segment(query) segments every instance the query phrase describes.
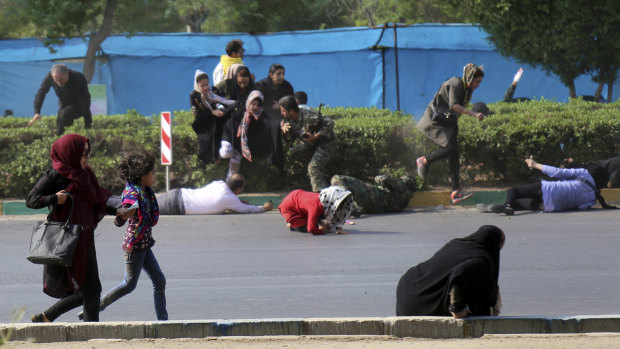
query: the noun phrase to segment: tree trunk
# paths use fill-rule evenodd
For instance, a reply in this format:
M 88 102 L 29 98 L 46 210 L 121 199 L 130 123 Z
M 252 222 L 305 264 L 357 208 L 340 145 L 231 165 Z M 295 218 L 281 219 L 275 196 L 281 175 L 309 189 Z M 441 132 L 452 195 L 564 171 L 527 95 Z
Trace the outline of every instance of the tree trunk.
M 118 2 L 118 0 L 107 0 L 105 9 L 104 11 L 102 24 L 100 30 L 90 36 L 83 69 L 83 73 L 89 84 L 94 74 L 95 66 L 96 54 L 100 47 L 101 43 L 112 33 L 112 21 L 114 12 Z
M 605 84 L 605 82 L 599 82 L 594 95 L 595 101 L 599 101 L 601 97 L 602 93 L 602 90 Z
M 567 86 L 569 89 L 569 98 L 574 99 L 572 98 L 576 98 L 576 89 L 575 87 L 574 80 L 570 80 L 567 84 Z
M 202 32 L 201 24 L 202 24 L 209 14 L 209 11 L 205 9 L 198 9 L 200 10 L 195 10 L 191 12 L 186 16 L 184 18 L 191 33 L 198 33 Z
M 366 7 L 363 0 L 359 0 L 360 6 L 363 11 L 364 11 L 368 18 L 369 24 L 369 26 L 373 27 L 375 24 L 374 25 L 374 20 L 370 11 L 368 7 Z
M 613 98 L 613 91 L 614 81 L 610 81 L 609 80 L 608 85 L 607 102 L 611 103 Z

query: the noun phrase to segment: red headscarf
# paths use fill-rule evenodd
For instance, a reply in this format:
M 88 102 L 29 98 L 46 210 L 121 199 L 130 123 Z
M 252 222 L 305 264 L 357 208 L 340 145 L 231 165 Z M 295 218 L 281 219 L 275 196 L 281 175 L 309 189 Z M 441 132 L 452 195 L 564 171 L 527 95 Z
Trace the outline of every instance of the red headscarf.
M 73 195 L 74 209 L 71 218 L 71 223 L 82 225 L 83 229 L 80 236 L 73 261 L 73 266 L 69 269 L 70 275 L 80 286 L 84 279 L 89 248 L 94 235 L 94 230 L 100 220 L 104 217 L 107 199 L 111 196 L 108 191 L 99 185 L 97 178 L 90 167 L 81 168 L 80 161 L 85 149 L 86 144 L 90 145 L 88 138 L 75 134 L 67 134 L 58 139 L 52 146 L 50 154 L 53 167 L 61 176 L 72 181 L 66 191 Z M 65 221 L 69 214 L 72 201 L 68 200 L 62 205 L 58 205 L 54 212 L 53 219 L 59 221 Z

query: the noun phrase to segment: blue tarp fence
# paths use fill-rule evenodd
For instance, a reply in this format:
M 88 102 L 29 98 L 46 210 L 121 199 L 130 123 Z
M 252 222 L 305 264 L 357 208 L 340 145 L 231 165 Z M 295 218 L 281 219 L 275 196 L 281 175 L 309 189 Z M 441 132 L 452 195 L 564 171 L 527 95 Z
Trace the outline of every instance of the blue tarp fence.
M 245 54 L 244 61 L 258 80 L 266 78 L 270 64 L 279 63 L 286 67 L 286 78 L 296 90 L 304 90 L 309 96 L 309 105 L 317 106 L 321 103 L 331 106 L 374 107 L 396 110 L 400 101 L 400 109 L 418 119 L 442 82 L 453 76 L 460 76 L 464 65 L 469 62 L 484 66 L 486 75 L 482 84 L 475 93 L 472 101 L 496 102 L 502 99 L 520 65 L 512 59 L 501 56 L 487 39 L 487 34 L 477 26 L 466 24 L 421 24 L 396 28 L 397 45 L 395 50 L 394 29 L 358 27 L 323 30 L 284 32 L 256 35 L 242 33 L 220 34 L 139 34 L 128 36 L 119 34 L 108 37 L 102 44 L 103 54 L 98 61 L 92 84 L 106 84 L 108 114 L 121 114 L 133 109 L 144 115 L 156 114 L 164 110 L 188 110 L 195 69 L 202 69 L 210 75 L 229 41 L 238 38 L 244 41 Z M 18 116 L 31 117 L 33 113 L 33 100 L 44 76 L 53 64 L 61 62 L 76 70 L 82 71 L 82 60 L 86 52 L 87 42 L 80 38 L 70 38 L 52 54 L 35 38 L 0 40 L 0 113 L 9 108 Z M 543 98 L 567 102 L 568 90 L 556 76 L 548 76 L 541 70 L 523 66 L 525 71 L 514 97 Z M 597 86 L 585 74 L 575 81 L 578 95 L 593 95 Z M 57 98 L 51 90 L 47 95 L 42 111 L 43 115 L 54 115 L 57 109 Z M 398 58 L 398 81 L 396 77 L 396 53 Z

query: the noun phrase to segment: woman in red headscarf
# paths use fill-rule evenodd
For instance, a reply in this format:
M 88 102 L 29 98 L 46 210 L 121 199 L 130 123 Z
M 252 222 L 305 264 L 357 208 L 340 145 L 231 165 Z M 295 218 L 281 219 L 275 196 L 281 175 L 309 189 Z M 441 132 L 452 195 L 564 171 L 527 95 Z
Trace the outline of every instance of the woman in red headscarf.
M 52 169 L 45 171 L 27 197 L 26 206 L 36 209 L 52 205 L 57 205 L 51 217 L 55 221 L 66 221 L 71 211 L 71 200 L 74 200 L 74 209 L 70 219 L 72 223 L 81 225 L 82 229 L 71 267 L 44 265 L 44 293 L 60 300 L 44 312 L 33 315 L 31 319 L 34 322 L 48 322 L 53 321 L 62 314 L 83 304 L 84 321 L 99 321 L 99 303 L 101 288 L 98 272 L 94 238 L 94 231 L 105 214 L 116 214 L 116 208 L 105 205 L 111 193 L 100 186 L 94 173 L 87 163 L 91 152 L 91 147 L 88 138 L 75 134 L 67 134 L 58 139 L 52 146 L 50 154 L 52 161 Z M 67 195 L 71 194 L 72 199 Z

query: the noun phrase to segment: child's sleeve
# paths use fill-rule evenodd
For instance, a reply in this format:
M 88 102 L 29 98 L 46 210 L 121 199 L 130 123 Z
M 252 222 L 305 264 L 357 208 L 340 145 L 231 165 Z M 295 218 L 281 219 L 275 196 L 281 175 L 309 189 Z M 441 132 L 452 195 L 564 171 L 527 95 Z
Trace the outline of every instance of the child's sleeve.
M 138 197 L 137 192 L 133 191 L 123 191 L 123 193 L 121 197 L 121 208 L 128 208 L 138 201 Z M 115 225 L 119 227 L 124 225 L 126 221 L 126 220 L 119 216 L 116 216 L 115 221 L 114 220 Z M 138 213 L 139 209 L 139 207 L 137 211 L 136 209 L 136 214 Z

